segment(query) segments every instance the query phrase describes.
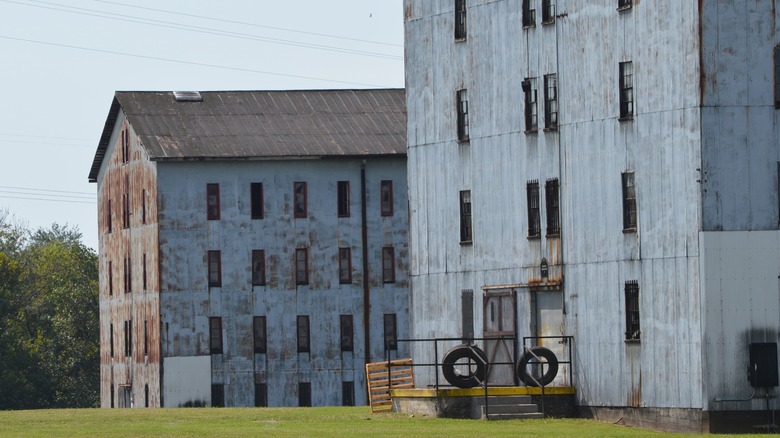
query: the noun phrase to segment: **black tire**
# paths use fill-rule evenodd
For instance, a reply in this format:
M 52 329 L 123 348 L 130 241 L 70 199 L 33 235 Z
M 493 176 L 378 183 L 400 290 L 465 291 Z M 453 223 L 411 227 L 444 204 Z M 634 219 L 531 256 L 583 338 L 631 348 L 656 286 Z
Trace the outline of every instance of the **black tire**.
M 444 377 L 451 385 L 460 388 L 472 388 L 478 386 L 484 381 L 486 373 L 486 365 L 487 360 L 484 352 L 476 346 L 469 346 L 465 343 L 454 347 L 445 353 L 442 363 L 442 369 Z M 474 363 L 474 370 L 469 366 L 469 375 L 462 375 L 456 372 L 455 367 L 456 362 L 462 359 L 467 359 Z
M 543 374 L 540 379 L 537 379 L 542 386 L 547 386 L 554 380 L 558 372 L 559 366 L 558 359 L 552 351 L 544 347 L 536 346 L 538 347 L 531 347 L 530 351 L 540 358 L 547 361 L 540 363 L 547 366 L 547 370 Z M 539 363 L 533 355 L 526 350 L 517 362 L 516 369 L 516 373 L 519 379 L 527 386 L 538 386 L 536 382 L 528 372 L 527 367 L 528 363 Z

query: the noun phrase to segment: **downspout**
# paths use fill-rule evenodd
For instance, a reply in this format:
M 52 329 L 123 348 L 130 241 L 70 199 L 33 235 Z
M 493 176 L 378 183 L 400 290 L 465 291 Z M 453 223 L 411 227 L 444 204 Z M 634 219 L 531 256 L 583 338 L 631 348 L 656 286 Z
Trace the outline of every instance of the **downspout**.
M 361 165 L 361 220 L 362 242 L 363 299 L 363 315 L 364 337 L 365 363 L 371 363 L 370 323 L 370 294 L 369 271 L 368 248 L 367 214 L 366 177 L 366 163 L 364 159 Z

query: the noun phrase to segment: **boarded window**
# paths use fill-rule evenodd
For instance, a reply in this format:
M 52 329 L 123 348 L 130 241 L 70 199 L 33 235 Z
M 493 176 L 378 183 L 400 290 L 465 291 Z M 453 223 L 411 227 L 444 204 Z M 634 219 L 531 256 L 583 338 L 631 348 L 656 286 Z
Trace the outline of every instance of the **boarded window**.
M 142 203 L 141 220 L 142 224 L 146 224 L 146 200 L 147 194 L 146 189 L 142 190 L 142 199 L 141 197 Z
M 468 243 L 472 242 L 472 214 L 471 195 L 469 190 L 460 191 L 460 243 Z
M 307 218 L 307 182 L 294 182 L 294 218 Z
M 383 329 L 385 346 L 385 350 L 397 350 L 397 323 L 396 314 L 384 314 L 383 323 Z
M 144 356 L 148 356 L 149 352 L 148 345 L 149 345 L 148 340 L 148 321 L 144 319 L 144 326 L 143 330 L 144 336 Z
M 110 407 L 113 408 L 115 407 L 115 389 L 113 385 L 112 385 L 110 389 L 110 399 L 111 397 L 110 403 Z
M 209 183 L 211 184 L 207 184 L 207 220 L 220 220 L 220 191 L 219 184 Z
M 149 407 L 149 388 L 148 384 L 145 384 L 144 387 L 144 407 L 147 408 Z
M 625 282 L 626 329 L 626 340 L 640 340 L 641 335 L 640 326 L 639 299 L 639 287 L 637 281 L 634 280 Z
M 355 406 L 354 393 L 354 382 L 350 381 L 342 381 L 342 406 Z
M 142 257 L 142 282 L 143 290 L 146 291 L 147 289 L 147 269 L 146 254 L 144 253 Z
M 129 194 L 126 193 L 122 195 L 122 225 L 125 229 L 130 227 L 130 205 Z
M 521 82 L 525 104 L 524 110 L 525 132 L 528 133 L 532 133 L 537 132 L 538 121 L 537 104 L 537 95 L 536 78 L 527 78 Z
M 637 227 L 637 209 L 634 174 L 633 172 L 622 173 L 622 187 L 623 209 L 623 231 L 636 231 Z
M 131 258 L 127 256 L 124 260 L 123 278 L 124 288 L 124 293 L 128 293 L 132 291 L 132 273 Z
M 454 36 L 456 40 L 464 40 L 467 34 L 466 21 L 467 17 L 466 0 L 455 0 L 455 23 Z
M 545 96 L 545 130 L 556 130 L 558 126 L 558 109 L 557 86 L 557 74 L 549 74 L 544 76 Z
M 559 181 L 557 178 L 547 180 L 545 186 L 546 212 L 546 216 L 547 224 L 546 233 L 547 237 L 560 235 L 560 218 L 559 195 Z
M 468 96 L 466 88 L 461 90 L 457 91 L 456 95 L 457 105 L 456 109 L 457 111 L 457 137 L 459 141 L 464 142 L 469 140 L 469 117 Z
M 130 161 L 130 145 L 129 130 L 130 129 L 126 128 L 121 131 L 121 141 L 122 163 L 126 163 Z
M 110 325 L 110 331 L 109 335 L 110 341 L 110 357 L 114 358 L 114 327 L 112 322 Z
M 297 315 L 297 349 L 298 353 L 310 353 L 310 334 L 309 315 Z
M 255 383 L 255 407 L 268 407 L 267 388 L 267 383 Z
M 133 340 L 132 320 L 127 320 L 129 321 L 124 321 L 124 351 L 125 357 L 132 357 L 132 352 L 133 348 L 132 347 L 133 343 L 132 338 Z
M 209 250 L 208 253 L 208 283 L 209 287 L 221 287 L 221 251 L 217 250 Z
M 350 188 L 349 181 L 337 181 L 337 213 L 338 217 L 350 217 Z
M 536 0 L 522 0 L 522 27 L 531 27 L 535 26 L 535 10 L 533 7 L 533 5 Z
M 107 200 L 106 217 L 106 223 L 107 233 L 112 233 L 112 220 L 111 199 Z
M 296 283 L 298 285 L 309 285 L 308 255 L 308 248 L 298 248 L 295 253 Z
M 211 407 L 224 407 L 225 405 L 224 388 L 224 384 L 211 384 Z
M 255 316 L 253 319 L 254 353 L 259 354 L 267 354 L 267 343 L 266 320 L 266 316 Z
M 263 183 L 250 183 L 250 199 L 251 219 L 263 219 L 264 215 L 264 204 Z
M 538 238 L 541 234 L 540 209 L 539 190 L 539 183 L 535 180 L 527 182 L 527 199 L 528 221 L 528 238 Z
M 265 258 L 265 254 L 264 250 L 252 250 L 252 286 L 259 286 L 266 285 Z
M 222 331 L 222 317 L 210 317 L 209 320 L 210 344 L 209 350 L 211 354 L 223 354 Z
M 542 24 L 549 24 L 555 22 L 555 0 L 542 0 Z
M 351 248 L 339 248 L 339 284 L 351 284 L 352 280 L 351 252 Z
M 311 382 L 299 382 L 298 394 L 299 396 L 299 402 L 298 407 L 311 407 L 312 405 Z
M 774 49 L 774 83 L 775 109 L 780 109 L 780 46 L 776 46 Z
M 109 295 L 113 295 L 113 274 L 112 261 L 108 261 L 108 269 L 107 273 L 108 289 Z
M 462 290 L 461 295 L 462 321 L 462 334 L 464 342 L 474 338 L 474 321 L 473 290 L 468 289 L 466 290 Z
M 380 184 L 380 192 L 381 212 L 381 216 L 391 216 L 394 214 L 393 203 L 393 184 L 392 180 L 383 180 Z
M 354 347 L 354 338 L 353 315 L 340 315 L 340 337 L 341 351 L 353 351 Z
M 629 120 L 633 118 L 634 112 L 633 78 L 633 67 L 632 62 L 621 62 L 619 65 L 619 92 L 620 114 L 620 120 Z
M 395 283 L 394 247 L 383 247 L 382 252 L 382 263 L 383 283 Z

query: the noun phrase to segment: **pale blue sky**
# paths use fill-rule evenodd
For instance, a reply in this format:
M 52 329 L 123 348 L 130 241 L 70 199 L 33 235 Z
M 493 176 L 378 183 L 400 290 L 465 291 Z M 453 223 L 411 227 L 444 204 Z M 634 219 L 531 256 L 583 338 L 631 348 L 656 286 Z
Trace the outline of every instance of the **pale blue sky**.
M 3 91 L 0 101 L 0 210 L 4 209 L 32 228 L 58 223 L 79 226 L 86 244 L 97 249 L 96 185 L 86 179 L 115 90 L 167 90 L 312 89 L 335 88 L 404 87 L 403 58 L 403 17 L 401 0 L 341 0 L 334 2 L 307 0 L 210 0 L 0 0 L 0 85 Z

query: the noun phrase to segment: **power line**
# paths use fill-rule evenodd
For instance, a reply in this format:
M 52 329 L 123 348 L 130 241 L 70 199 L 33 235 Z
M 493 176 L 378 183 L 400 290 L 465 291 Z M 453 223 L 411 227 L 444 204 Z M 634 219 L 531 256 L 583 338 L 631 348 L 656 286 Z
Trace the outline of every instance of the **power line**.
M 93 52 L 118 55 L 160 61 L 205 67 L 269 75 L 327 82 L 381 88 L 381 85 L 363 83 L 320 78 L 272 72 L 243 68 L 223 66 L 211 64 L 157 57 L 105 50 L 42 41 L 12 37 L 0 34 L 0 38 L 31 43 L 60 47 L 75 49 Z
M 4 190 L 0 190 L 0 193 L 14 195 L 37 196 L 47 197 L 43 199 L 56 198 L 70 198 L 76 200 L 85 200 L 96 201 L 94 196 L 89 197 L 80 195 L 72 195 L 52 194 L 42 193 L 28 192 L 8 191 Z
M 51 136 L 31 135 L 26 134 L 4 133 L 0 133 L 0 136 L 22 137 L 35 138 L 54 139 L 70 141 L 92 141 L 92 139 L 82 138 L 58 137 Z
M 0 139 L 0 143 L 9 143 L 30 144 L 49 145 L 70 147 L 85 148 L 90 148 L 94 146 L 88 145 L 82 145 L 62 143 L 45 142 L 31 141 L 19 140 L 15 140 L 11 139 L 7 140 Z
M 403 45 L 391 43 L 354 38 L 304 31 L 293 29 L 269 26 L 246 22 L 222 19 L 199 15 L 191 14 L 159 9 L 144 7 L 122 3 L 103 0 L 92 0 L 96 2 L 117 5 L 126 7 L 165 13 L 184 16 L 232 24 L 236 24 L 282 31 L 330 38 L 367 43 L 381 45 L 396 47 L 403 47 Z
M 9 199 L 30 200 L 37 201 L 54 202 L 71 203 L 84 204 L 88 204 L 95 205 L 98 201 L 81 201 L 58 199 L 48 199 L 38 198 L 20 197 L 12 196 L 0 195 L 0 199 Z
M 25 187 L 5 186 L 0 186 L 0 189 L 24 190 L 29 191 L 50 192 L 57 193 L 72 194 L 87 195 L 96 196 L 96 194 L 92 192 L 65 191 L 63 190 L 42 189 Z
M 395 60 L 403 60 L 401 56 L 322 45 L 267 37 L 203 27 L 133 16 L 129 16 L 94 10 L 35 0 L 29 0 L 38 3 L 51 5 L 56 7 L 29 4 L 11 0 L 0 0 L 2 2 L 58 11 L 101 18 L 174 29 L 229 37 L 241 39 L 258 41 L 291 46 L 342 53 L 376 57 Z

